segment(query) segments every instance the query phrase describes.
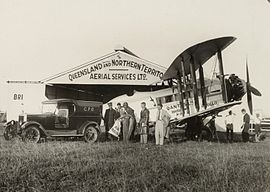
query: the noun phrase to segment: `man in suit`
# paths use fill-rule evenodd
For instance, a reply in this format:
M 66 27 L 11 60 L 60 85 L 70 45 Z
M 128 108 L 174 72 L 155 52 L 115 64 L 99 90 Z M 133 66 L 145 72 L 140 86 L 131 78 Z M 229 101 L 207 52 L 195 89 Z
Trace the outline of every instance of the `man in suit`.
M 117 120 L 120 116 L 120 112 L 121 108 L 122 108 L 121 103 L 117 103 L 117 106 L 115 110 L 116 110 L 116 118 Z
M 144 102 L 141 103 L 141 109 L 142 107 L 140 114 L 140 119 L 139 123 L 140 131 L 140 143 L 147 143 L 148 132 L 149 124 L 149 111 L 146 107 L 146 103 Z
M 104 122 L 105 126 L 105 136 L 107 141 L 108 137 L 108 132 L 112 127 L 113 126 L 115 121 L 117 118 L 117 114 L 115 110 L 113 109 L 112 104 L 113 103 L 108 103 L 108 107 L 109 107 L 105 112 Z
M 133 138 L 134 134 L 135 127 L 136 125 L 136 121 L 134 111 L 131 107 L 130 108 L 127 102 L 124 102 L 123 105 L 123 107 L 125 111 L 130 117 L 129 127 L 128 134 L 128 139 Z
M 127 102 L 124 102 L 123 105 L 123 107 L 128 114 L 135 118 L 134 110 L 130 107 L 129 106 Z
M 248 142 L 249 140 L 249 136 L 250 120 L 250 116 L 247 114 L 245 109 L 242 109 L 241 111 L 243 114 L 243 121 L 242 130 L 243 128 L 242 133 L 242 138 L 243 142 Z
M 124 143 L 128 143 L 129 141 L 129 129 L 131 118 L 131 116 L 126 112 L 124 108 L 121 108 L 120 111 L 120 118 L 119 118 L 121 122 L 122 126 L 122 135 L 123 141 Z
M 161 108 L 163 107 L 161 103 L 160 103 L 158 104 L 157 105 L 157 109 L 158 107 L 156 118 L 155 133 L 155 137 L 156 145 L 163 145 L 164 143 L 164 136 L 167 135 L 167 129 L 166 129 L 169 124 L 169 121 L 171 117 L 167 111 Z

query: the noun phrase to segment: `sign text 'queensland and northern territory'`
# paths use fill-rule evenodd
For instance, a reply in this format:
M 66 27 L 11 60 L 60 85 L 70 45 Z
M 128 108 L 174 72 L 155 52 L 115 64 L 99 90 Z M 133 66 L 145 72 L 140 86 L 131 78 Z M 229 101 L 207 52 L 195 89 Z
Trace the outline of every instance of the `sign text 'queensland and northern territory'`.
M 68 79 L 72 82 L 78 80 L 82 78 L 86 78 L 90 80 L 96 80 L 119 81 L 125 81 L 123 82 L 130 81 L 146 81 L 150 80 L 149 77 L 153 79 L 153 78 L 158 80 L 162 77 L 163 73 L 163 71 L 152 66 L 126 59 L 112 59 L 90 65 L 75 71 L 68 74 Z

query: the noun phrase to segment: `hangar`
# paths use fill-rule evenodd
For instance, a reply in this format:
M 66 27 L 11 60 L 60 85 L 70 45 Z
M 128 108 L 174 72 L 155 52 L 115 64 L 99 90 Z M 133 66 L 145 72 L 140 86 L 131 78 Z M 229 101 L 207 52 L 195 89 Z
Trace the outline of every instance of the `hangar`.
M 167 68 L 141 58 L 136 55 L 124 47 L 117 47 L 114 51 L 99 58 L 90 61 L 39 81 L 7 81 L 9 90 L 8 96 L 7 119 L 17 119 L 19 114 L 28 113 L 39 113 L 41 109 L 41 102 L 47 99 L 53 99 L 64 98 L 82 100 L 90 100 L 101 101 L 105 103 L 116 97 L 124 94 L 131 95 L 136 91 L 153 91 L 164 88 L 164 84 L 159 83 Z
M 160 80 L 166 70 L 166 68 L 141 58 L 136 55 L 124 47 L 118 47 L 113 52 L 83 64 L 70 69 L 63 72 L 42 80 L 41 83 L 46 84 L 45 94 L 48 99 L 67 98 L 85 100 L 98 100 L 105 103 L 117 96 L 124 94 L 133 95 L 134 90 L 143 91 L 157 90 L 164 86 L 155 84 L 160 81 Z

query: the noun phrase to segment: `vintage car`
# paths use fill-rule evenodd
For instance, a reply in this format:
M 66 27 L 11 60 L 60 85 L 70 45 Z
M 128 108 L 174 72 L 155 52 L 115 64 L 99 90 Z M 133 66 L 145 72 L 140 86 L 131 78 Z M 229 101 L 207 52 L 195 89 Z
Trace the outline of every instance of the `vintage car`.
M 83 138 L 87 142 L 93 143 L 97 140 L 100 132 L 100 125 L 102 117 L 102 103 L 94 101 L 86 101 L 67 99 L 55 99 L 42 102 L 42 114 L 28 114 L 24 116 L 24 120 L 21 122 L 11 121 L 6 124 L 4 135 L 5 139 L 9 140 L 13 137 L 18 135 L 22 137 L 22 140 L 37 143 L 42 139 L 46 139 L 56 137 L 72 137 L 76 138 L 79 137 Z

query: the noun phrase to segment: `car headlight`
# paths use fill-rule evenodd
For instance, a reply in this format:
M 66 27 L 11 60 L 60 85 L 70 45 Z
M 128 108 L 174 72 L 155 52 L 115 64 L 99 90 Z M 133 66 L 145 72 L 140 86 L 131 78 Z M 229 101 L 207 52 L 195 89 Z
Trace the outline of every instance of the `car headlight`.
M 11 126 L 15 125 L 15 121 L 13 120 L 9 121 L 4 124 L 5 127 L 11 125 L 13 125 Z

